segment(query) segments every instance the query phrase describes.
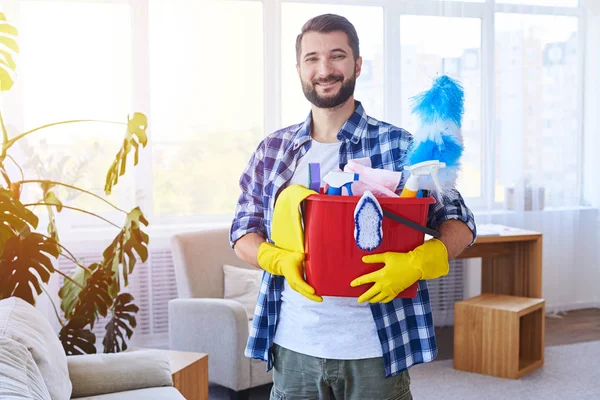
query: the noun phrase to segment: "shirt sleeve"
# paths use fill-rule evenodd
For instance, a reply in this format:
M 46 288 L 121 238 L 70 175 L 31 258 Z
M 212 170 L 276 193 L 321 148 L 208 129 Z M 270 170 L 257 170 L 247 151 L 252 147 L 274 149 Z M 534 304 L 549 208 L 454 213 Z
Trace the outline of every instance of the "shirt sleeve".
M 468 248 L 475 242 L 476 236 L 476 226 L 474 217 L 471 211 L 466 205 L 460 193 L 457 190 L 453 189 L 444 193 L 444 196 L 435 196 L 436 202 L 430 206 L 428 217 L 428 225 L 431 229 L 438 230 L 441 223 L 448 220 L 459 220 L 464 222 L 469 228 L 473 234 L 473 239 Z
M 252 155 L 247 166 L 244 170 L 239 181 L 241 193 L 238 199 L 230 231 L 230 244 L 232 248 L 236 241 L 246 234 L 254 232 L 266 237 L 264 217 L 263 195 L 265 143 L 262 141 Z

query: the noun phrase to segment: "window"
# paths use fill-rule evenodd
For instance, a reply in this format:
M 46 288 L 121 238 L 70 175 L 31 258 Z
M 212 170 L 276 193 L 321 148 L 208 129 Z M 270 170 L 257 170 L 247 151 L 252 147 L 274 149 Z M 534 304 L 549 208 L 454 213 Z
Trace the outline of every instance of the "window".
M 229 220 L 239 194 L 238 179 L 259 141 L 273 130 L 303 121 L 311 109 L 302 92 L 295 66 L 295 40 L 304 22 L 316 15 L 328 12 L 343 14 L 356 26 L 360 39 L 364 70 L 357 80 L 356 95 L 371 116 L 415 131 L 417 122 L 411 114 L 410 98 L 428 88 L 436 74 L 448 74 L 460 80 L 465 88 L 464 136 L 466 149 L 457 187 L 473 207 L 494 202 L 501 208 L 506 189 L 523 182 L 550 187 L 545 177 L 567 171 L 570 180 L 546 190 L 546 204 L 577 204 L 582 176 L 577 155 L 581 147 L 582 60 L 580 14 L 577 0 L 498 0 L 494 2 L 446 0 L 434 2 L 382 0 L 375 3 L 369 0 L 343 1 L 246 0 L 160 1 L 5 0 L 2 4 L 18 9 L 22 51 L 19 68 L 19 113 L 7 122 L 26 129 L 57 120 L 85 118 L 125 121 L 135 99 L 142 97 L 148 106 L 150 147 L 143 150 L 147 162 L 135 169 L 128 163 L 129 173 L 122 178 L 111 200 L 126 209 L 143 201 L 143 209 L 153 226 L 176 223 L 195 224 L 210 219 Z M 28 168 L 49 167 L 46 177 L 58 176 L 101 193 L 106 170 L 122 140 L 122 126 L 101 125 L 65 125 L 32 136 L 22 152 L 39 154 L 41 162 Z M 110 215 L 110 207 L 80 195 L 74 204 Z M 65 217 L 74 228 L 96 224 L 94 219 Z M 142 62 L 149 72 L 140 78 L 135 68 Z M 274 70 L 278 73 L 275 84 L 267 75 Z M 496 30 L 488 32 L 493 21 Z
M 263 45 L 262 3 L 258 2 L 240 1 L 174 1 L 150 0 L 149 7 L 150 82 L 152 157 L 152 187 L 154 216 L 169 222 L 168 217 L 219 214 L 232 214 L 239 194 L 238 180 L 243 169 L 264 134 Z
M 577 173 L 568 173 L 578 171 L 578 146 L 577 133 L 572 129 L 578 118 L 578 98 L 580 91 L 576 83 L 580 74 L 578 64 L 578 19 L 574 17 L 496 13 L 495 36 L 497 89 L 496 98 L 496 118 L 504 121 L 495 145 L 497 168 L 495 201 L 503 202 L 506 189 L 522 185 L 544 187 L 546 195 L 546 206 L 576 205 L 578 200 Z M 516 46 L 521 52 L 511 52 L 509 45 Z M 515 59 L 519 60 L 514 68 L 510 63 Z M 559 176 L 561 184 L 557 184 Z
M 45 1 L 21 1 L 19 26 L 21 55 L 17 69 L 18 74 L 16 90 L 22 90 L 23 132 L 56 121 L 82 119 L 95 119 L 126 122 L 131 110 L 131 41 L 130 8 L 128 4 Z M 23 166 L 40 179 L 56 179 L 102 195 L 106 174 L 122 142 L 125 127 L 120 125 L 88 123 L 55 126 L 30 135 L 20 149 L 24 160 L 29 160 Z M 77 192 L 57 189 L 59 198 L 77 207 L 98 212 L 106 212 L 107 218 L 118 217 L 114 222 L 121 223 L 122 214 L 110 214 L 111 207 L 91 197 Z M 133 208 L 135 203 L 133 174 L 126 174 L 120 181 L 110 198 L 122 208 Z M 105 224 L 93 217 L 71 212 L 65 209 L 57 218 L 74 227 Z M 28 199 L 34 201 L 42 200 L 38 184 L 26 186 Z M 8 115 L 16 126 L 20 125 L 18 115 Z

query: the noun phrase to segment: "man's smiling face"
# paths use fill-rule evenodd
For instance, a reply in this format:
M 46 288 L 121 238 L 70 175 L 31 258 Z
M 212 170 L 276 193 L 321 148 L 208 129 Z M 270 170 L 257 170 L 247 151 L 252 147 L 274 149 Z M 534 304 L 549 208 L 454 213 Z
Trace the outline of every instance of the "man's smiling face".
M 344 103 L 353 95 L 354 91 L 356 78 L 360 75 L 362 61 L 360 57 L 355 61 L 353 52 L 348 43 L 348 36 L 343 31 L 334 31 L 328 33 L 308 32 L 302 36 L 300 57 L 298 61 L 297 70 L 301 80 L 303 91 L 308 101 L 320 108 L 334 108 Z

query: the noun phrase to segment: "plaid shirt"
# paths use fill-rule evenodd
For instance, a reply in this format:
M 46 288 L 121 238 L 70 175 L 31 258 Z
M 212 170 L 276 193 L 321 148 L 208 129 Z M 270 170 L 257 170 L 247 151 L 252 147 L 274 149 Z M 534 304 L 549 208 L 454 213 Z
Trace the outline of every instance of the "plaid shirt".
M 275 199 L 278 193 L 289 184 L 298 161 L 310 147 L 310 133 L 311 113 L 305 122 L 282 129 L 266 137 L 259 145 L 250 160 L 240 179 L 241 191 L 230 233 L 230 245 L 246 234 L 255 232 L 266 238 L 270 236 Z M 419 281 L 417 296 L 411 299 L 400 298 L 384 304 L 378 303 L 370 305 L 381 343 L 385 365 L 386 377 L 394 375 L 416 364 L 432 361 L 437 356 L 437 350 L 427 281 Z M 338 133 L 337 139 L 341 142 L 339 157 L 339 166 L 342 170 L 349 159 L 370 157 L 373 168 L 381 168 L 398 171 L 403 169 L 405 157 L 412 141 L 412 135 L 402 129 L 367 116 L 360 102 L 356 102 L 356 109 Z M 267 371 L 273 367 L 272 347 L 280 309 L 284 278 L 264 272 L 245 355 L 267 362 Z M 436 230 L 443 221 L 457 219 L 465 222 L 476 237 L 476 230 L 474 218 L 458 191 L 452 191 L 446 198 L 431 205 L 429 211 L 428 226 Z

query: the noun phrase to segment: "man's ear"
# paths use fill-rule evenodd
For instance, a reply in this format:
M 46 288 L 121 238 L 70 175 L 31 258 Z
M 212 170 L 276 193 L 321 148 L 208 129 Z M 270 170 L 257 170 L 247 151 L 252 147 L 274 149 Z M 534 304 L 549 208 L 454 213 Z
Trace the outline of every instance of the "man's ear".
M 355 70 L 355 74 L 357 78 L 359 77 L 362 69 L 362 58 L 363 57 L 359 56 L 356 62 Z

